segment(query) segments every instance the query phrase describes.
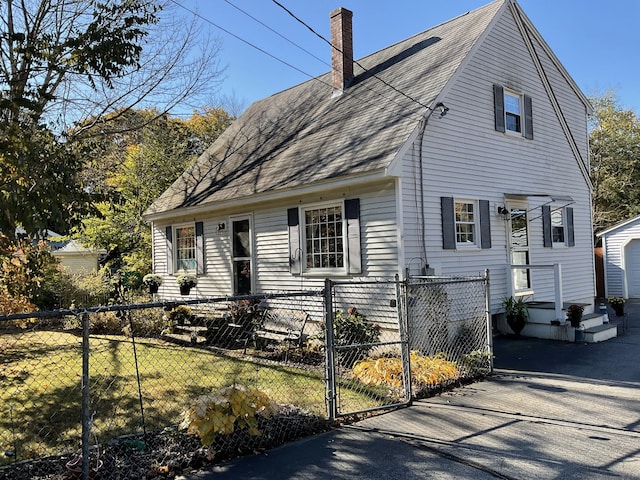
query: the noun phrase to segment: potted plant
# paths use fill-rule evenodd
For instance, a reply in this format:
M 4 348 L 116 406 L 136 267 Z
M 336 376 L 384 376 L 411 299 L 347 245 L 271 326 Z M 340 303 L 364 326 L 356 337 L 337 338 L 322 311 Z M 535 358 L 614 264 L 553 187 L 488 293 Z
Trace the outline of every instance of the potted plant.
M 519 336 L 526 323 L 528 316 L 528 310 L 527 305 L 523 297 L 513 298 L 515 297 L 507 297 L 503 300 L 502 305 L 505 311 L 505 315 L 509 326 L 517 337 Z
M 162 276 L 158 274 L 151 273 L 144 276 L 142 283 L 147 287 L 150 294 L 154 294 L 158 292 L 158 288 L 162 283 Z
M 624 314 L 624 304 L 625 302 L 623 298 L 617 297 L 609 297 L 608 300 L 609 305 L 614 309 L 616 315 L 619 316 L 623 316 Z
M 176 280 L 179 286 L 181 295 L 189 295 L 191 288 L 195 287 L 197 283 L 197 277 L 193 274 L 185 273 L 177 275 Z
M 567 312 L 567 318 L 573 328 L 579 328 L 581 323 L 584 307 L 576 304 L 573 304 L 568 307 Z

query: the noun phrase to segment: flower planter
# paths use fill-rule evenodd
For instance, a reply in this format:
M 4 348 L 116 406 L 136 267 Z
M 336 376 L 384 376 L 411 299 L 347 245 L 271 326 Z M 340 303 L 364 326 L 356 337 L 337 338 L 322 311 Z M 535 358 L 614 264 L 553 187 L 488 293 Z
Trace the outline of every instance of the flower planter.
M 148 284 L 148 293 L 151 294 L 155 294 L 158 292 L 159 286 L 154 284 L 150 284 L 149 286 Z
M 184 296 L 188 296 L 190 293 L 191 287 L 189 286 L 180 286 L 180 294 Z

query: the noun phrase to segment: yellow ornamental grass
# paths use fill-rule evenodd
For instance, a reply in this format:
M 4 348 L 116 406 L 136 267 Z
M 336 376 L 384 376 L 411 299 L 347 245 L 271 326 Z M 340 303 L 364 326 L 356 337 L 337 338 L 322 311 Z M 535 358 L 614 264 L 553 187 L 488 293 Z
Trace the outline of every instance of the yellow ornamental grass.
M 459 373 L 455 363 L 447 360 L 444 354 L 439 354 L 434 357 L 423 356 L 417 351 L 412 351 L 410 355 L 412 382 L 416 385 L 435 385 L 446 383 L 459 377 Z M 385 384 L 395 387 L 402 387 L 402 360 L 398 357 L 383 357 L 381 358 L 364 360 L 356 364 L 353 369 L 354 376 L 364 383 L 371 385 L 380 385 Z
M 216 434 L 231 434 L 235 428 L 246 428 L 251 435 L 260 435 L 257 425 L 256 413 L 268 417 L 275 412 L 275 405 L 266 392 L 261 390 L 240 385 L 225 388 L 213 393 L 199 397 L 194 404 L 183 413 L 183 420 L 180 425 L 182 429 L 186 428 L 188 432 L 199 436 L 203 445 L 208 446 L 212 444 Z

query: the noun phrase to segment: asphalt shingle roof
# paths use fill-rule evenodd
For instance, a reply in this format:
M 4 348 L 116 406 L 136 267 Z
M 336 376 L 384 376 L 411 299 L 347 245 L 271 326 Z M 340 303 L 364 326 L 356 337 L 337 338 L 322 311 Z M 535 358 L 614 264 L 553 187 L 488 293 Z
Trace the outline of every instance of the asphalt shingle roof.
M 341 95 L 332 97 L 330 72 L 252 104 L 180 178 L 152 204 L 144 215 L 164 214 L 183 207 L 212 205 L 257 194 L 287 189 L 344 176 L 379 171 L 387 167 L 414 130 L 430 105 L 455 73 L 470 50 L 507 0 L 498 0 L 485 6 L 425 31 L 359 60 L 354 68 L 354 79 Z

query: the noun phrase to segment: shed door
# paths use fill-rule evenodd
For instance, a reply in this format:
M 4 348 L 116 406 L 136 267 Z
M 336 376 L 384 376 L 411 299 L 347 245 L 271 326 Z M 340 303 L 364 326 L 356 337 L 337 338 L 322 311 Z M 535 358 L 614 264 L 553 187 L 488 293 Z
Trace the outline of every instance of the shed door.
M 629 298 L 640 298 L 640 239 L 630 241 L 625 248 L 625 262 L 626 278 L 628 293 Z

